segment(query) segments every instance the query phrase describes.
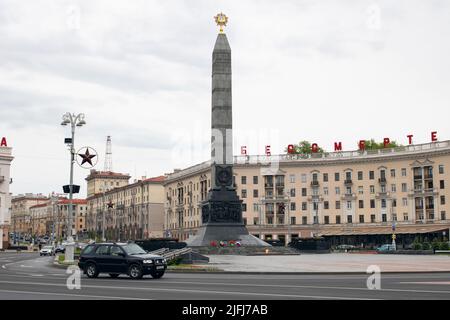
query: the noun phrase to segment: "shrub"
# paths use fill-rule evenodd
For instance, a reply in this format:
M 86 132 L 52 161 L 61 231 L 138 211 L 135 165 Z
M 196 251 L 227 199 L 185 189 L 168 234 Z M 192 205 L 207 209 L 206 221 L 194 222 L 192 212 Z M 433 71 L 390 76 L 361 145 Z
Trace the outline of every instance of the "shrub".
M 431 248 L 431 246 L 429 242 L 424 242 L 422 245 L 422 250 L 430 250 Z
M 413 248 L 413 250 L 422 250 L 422 245 L 418 242 L 414 242 L 412 246 Z
M 440 244 L 439 249 L 442 250 L 449 250 L 449 243 L 447 242 L 443 242 L 441 243 Z
M 437 238 L 434 238 L 432 243 L 431 245 L 433 250 L 439 250 L 440 244 L 440 243 Z

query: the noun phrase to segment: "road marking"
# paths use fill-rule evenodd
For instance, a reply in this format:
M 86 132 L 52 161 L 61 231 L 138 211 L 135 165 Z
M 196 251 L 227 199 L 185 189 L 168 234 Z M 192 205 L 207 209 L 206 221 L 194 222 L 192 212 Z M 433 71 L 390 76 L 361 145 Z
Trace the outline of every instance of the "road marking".
M 6 269 L 6 266 L 4 265 L 2 265 L 2 269 Z
M 66 296 L 80 297 L 89 298 L 110 299 L 132 300 L 149 300 L 151 299 L 135 298 L 124 297 L 108 296 L 88 295 L 74 294 L 58 293 L 38 292 L 26 291 L 6 290 L 0 289 L 0 292 L 11 293 L 29 294 L 36 295 L 45 295 Z
M 450 281 L 435 281 L 433 282 L 400 282 L 400 284 L 416 284 L 433 285 L 450 285 Z
M 250 292 L 228 291 L 199 290 L 191 289 L 177 289 L 155 288 L 124 287 L 107 286 L 89 285 L 85 285 L 81 286 L 84 288 L 103 289 L 112 290 L 110 289 L 121 290 L 132 290 L 139 291 L 174 292 L 197 293 L 228 295 L 260 296 L 265 296 L 273 298 L 275 297 L 284 298 L 294 298 L 317 299 L 347 300 L 375 300 L 373 299 L 365 298 L 343 297 L 332 296 L 298 295 L 289 294 L 267 293 Z M 65 285 L 57 284 L 42 283 L 22 282 L 0 281 L 0 283 L 11 284 L 35 285 L 46 286 L 66 287 Z
M 20 265 L 20 267 L 25 268 L 31 268 L 34 266 Z

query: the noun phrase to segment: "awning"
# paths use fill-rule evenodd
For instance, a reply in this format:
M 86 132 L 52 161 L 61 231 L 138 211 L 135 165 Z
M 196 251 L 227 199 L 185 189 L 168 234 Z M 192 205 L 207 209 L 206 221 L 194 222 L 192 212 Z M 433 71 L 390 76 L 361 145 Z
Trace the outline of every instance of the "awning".
M 324 228 L 319 231 L 319 235 L 324 236 L 335 236 L 358 235 L 389 235 L 393 233 L 391 226 L 375 226 L 371 227 L 365 226 L 356 226 L 352 227 L 330 228 Z M 446 231 L 448 232 L 450 227 L 450 223 L 449 225 L 404 225 L 406 226 L 398 225 L 396 227 L 395 234 L 421 234 L 441 232 Z

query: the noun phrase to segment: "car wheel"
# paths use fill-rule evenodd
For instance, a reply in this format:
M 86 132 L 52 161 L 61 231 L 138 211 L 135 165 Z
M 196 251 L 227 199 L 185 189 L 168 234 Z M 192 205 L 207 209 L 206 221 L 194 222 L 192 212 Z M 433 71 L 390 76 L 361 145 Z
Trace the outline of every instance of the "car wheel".
M 91 263 L 87 265 L 86 269 L 86 273 L 89 278 L 95 278 L 97 277 L 99 273 L 98 269 L 95 264 Z
M 143 275 L 142 267 L 141 266 L 137 264 L 134 264 L 129 267 L 129 273 L 128 271 L 129 276 L 133 279 L 141 279 Z
M 120 274 L 117 274 L 111 273 L 108 275 L 112 278 L 118 278 Z
M 158 279 L 162 277 L 164 274 L 164 272 L 155 272 L 151 274 L 154 279 Z

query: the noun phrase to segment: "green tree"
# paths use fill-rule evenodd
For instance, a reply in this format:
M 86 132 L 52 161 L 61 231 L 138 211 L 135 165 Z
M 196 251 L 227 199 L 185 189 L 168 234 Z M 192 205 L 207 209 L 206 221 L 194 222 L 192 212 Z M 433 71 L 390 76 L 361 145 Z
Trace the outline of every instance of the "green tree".
M 365 140 L 365 149 L 368 150 L 376 150 L 383 149 L 385 148 L 384 143 L 384 141 L 382 142 L 377 143 L 374 139 L 369 139 L 371 140 Z M 391 141 L 386 147 L 387 148 L 394 148 L 403 146 L 395 141 Z M 358 149 L 359 147 L 360 146 L 358 142 Z
M 294 147 L 292 152 L 290 153 L 293 154 L 309 154 L 313 153 L 312 150 L 312 145 L 309 141 L 303 140 L 305 141 L 300 141 L 299 144 L 294 144 Z M 318 149 L 317 153 L 324 153 L 324 150 L 320 147 L 318 147 Z M 288 153 L 288 149 L 286 147 L 285 152 Z

